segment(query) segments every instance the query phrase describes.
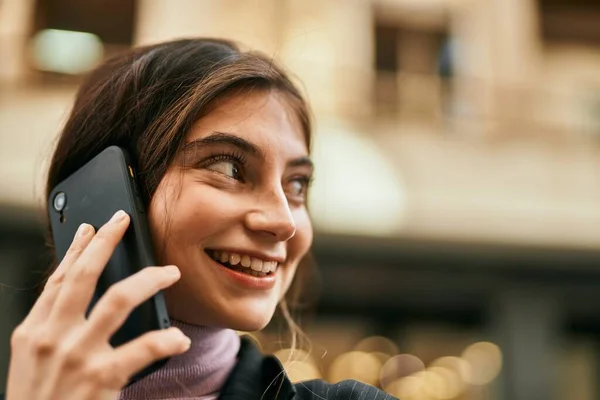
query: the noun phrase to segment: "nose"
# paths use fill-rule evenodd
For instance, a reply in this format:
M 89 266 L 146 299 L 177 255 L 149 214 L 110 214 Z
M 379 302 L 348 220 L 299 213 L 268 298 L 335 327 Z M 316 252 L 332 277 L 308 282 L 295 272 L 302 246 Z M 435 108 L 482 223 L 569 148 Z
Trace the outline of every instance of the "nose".
M 245 223 L 250 230 L 272 236 L 276 241 L 286 241 L 290 239 L 295 235 L 296 229 L 295 222 L 286 197 L 282 190 L 274 190 L 258 198 L 254 208 L 246 214 Z

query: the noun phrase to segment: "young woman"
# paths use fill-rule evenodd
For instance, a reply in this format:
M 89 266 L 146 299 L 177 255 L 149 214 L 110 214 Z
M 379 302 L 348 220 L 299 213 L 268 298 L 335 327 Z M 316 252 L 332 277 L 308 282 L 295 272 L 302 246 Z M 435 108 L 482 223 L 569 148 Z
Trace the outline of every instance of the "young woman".
M 60 136 L 49 169 L 46 192 L 108 146 L 117 144 L 129 150 L 136 160 L 139 183 L 148 201 L 146 206 L 157 258 L 164 267 L 149 267 L 111 287 L 86 319 L 85 314 L 98 277 L 130 222 L 127 213 L 120 212 L 96 232 L 90 225 L 82 224 L 66 256 L 51 275 L 34 307 L 12 336 L 12 352 L 6 400 L 171 399 L 384 399 L 392 397 L 370 386 L 353 381 L 330 384 L 316 380 L 292 385 L 276 358 L 262 355 L 249 339 L 240 338 L 235 331 L 260 331 L 271 319 L 278 304 L 288 317 L 285 296 L 296 277 L 304 272 L 301 262 L 311 247 L 312 228 L 305 200 L 313 169 L 309 156 L 311 133 L 308 107 L 285 73 L 263 55 L 241 51 L 233 44 L 224 40 L 189 39 L 140 48 L 110 60 L 93 72 L 79 90 L 72 113 Z M 107 342 L 134 307 L 163 288 L 174 328 L 150 333 L 114 349 Z M 125 388 L 128 378 L 153 361 L 172 356 L 164 367 Z

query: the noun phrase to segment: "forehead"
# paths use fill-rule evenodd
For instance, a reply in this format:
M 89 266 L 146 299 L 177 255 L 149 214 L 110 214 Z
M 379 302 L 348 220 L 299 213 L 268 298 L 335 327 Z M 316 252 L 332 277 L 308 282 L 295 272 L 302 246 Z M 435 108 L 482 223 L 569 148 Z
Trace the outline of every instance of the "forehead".
M 271 91 L 257 91 L 231 95 L 219 100 L 211 112 L 196 122 L 187 137 L 187 141 L 204 138 L 216 132 L 226 132 L 240 137 L 260 147 L 269 157 L 279 155 L 289 157 L 296 157 L 309 155 L 304 134 L 295 112 L 289 104 L 284 95 L 273 90 Z

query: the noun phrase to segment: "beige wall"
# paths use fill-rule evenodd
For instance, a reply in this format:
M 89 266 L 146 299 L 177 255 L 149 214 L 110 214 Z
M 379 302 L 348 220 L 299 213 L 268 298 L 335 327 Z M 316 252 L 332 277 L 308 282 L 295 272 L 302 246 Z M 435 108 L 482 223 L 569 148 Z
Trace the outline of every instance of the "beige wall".
M 33 0 L 3 0 L 0 4 L 0 61 L 0 85 L 7 85 L 14 84 L 23 80 L 26 71 L 25 64 L 25 53 L 27 38 L 30 33 L 32 16 L 33 16 Z

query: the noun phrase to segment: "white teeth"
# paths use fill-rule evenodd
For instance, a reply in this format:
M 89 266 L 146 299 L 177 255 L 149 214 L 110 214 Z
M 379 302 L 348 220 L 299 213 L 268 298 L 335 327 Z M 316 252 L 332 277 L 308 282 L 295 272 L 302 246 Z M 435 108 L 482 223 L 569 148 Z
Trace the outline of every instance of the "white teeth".
M 263 265 L 263 261 L 259 259 L 255 258 L 252 258 L 251 265 L 252 270 L 258 272 L 262 271 Z
M 247 268 L 251 266 L 252 261 L 250 257 L 246 255 L 245 255 L 241 257 L 241 264 L 242 266 Z
M 263 263 L 262 272 L 268 273 L 269 272 L 273 272 L 276 270 L 277 266 L 277 262 L 275 261 L 267 261 Z
M 242 255 L 235 253 L 231 253 L 224 251 L 215 251 L 212 252 L 212 258 L 223 263 L 228 263 L 232 266 L 238 266 L 234 269 L 242 270 L 244 273 L 246 268 L 250 268 L 247 273 L 257 276 L 263 276 L 271 272 L 276 272 L 279 263 L 275 261 L 264 261 L 260 259 L 251 257 L 247 255 Z
M 229 254 L 226 252 L 222 252 L 220 255 L 220 256 L 219 260 L 224 263 L 225 261 L 226 263 L 229 259 Z
M 229 264 L 233 266 L 237 265 L 241 260 L 241 256 L 238 254 L 237 254 L 234 253 L 229 256 Z

